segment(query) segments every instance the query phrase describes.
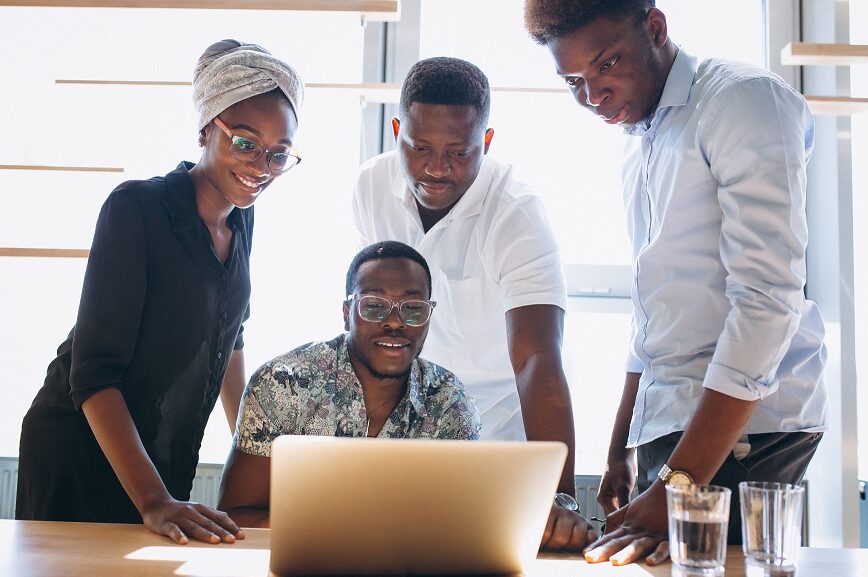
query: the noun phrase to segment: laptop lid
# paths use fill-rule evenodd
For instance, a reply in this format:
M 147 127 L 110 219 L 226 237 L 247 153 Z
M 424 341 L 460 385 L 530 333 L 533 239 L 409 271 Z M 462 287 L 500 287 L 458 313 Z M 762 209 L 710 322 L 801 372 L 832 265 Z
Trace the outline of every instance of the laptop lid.
M 272 447 L 270 512 L 271 534 L 271 571 L 278 575 L 309 574 L 499 574 L 520 572 L 523 566 L 535 558 L 567 453 L 566 446 L 558 442 L 512 442 L 348 438 L 285 435 L 276 439 Z

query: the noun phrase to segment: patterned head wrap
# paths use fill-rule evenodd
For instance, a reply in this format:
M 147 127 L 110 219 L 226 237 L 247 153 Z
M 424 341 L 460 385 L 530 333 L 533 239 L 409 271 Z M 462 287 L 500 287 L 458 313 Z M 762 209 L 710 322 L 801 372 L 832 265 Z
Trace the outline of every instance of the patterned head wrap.
M 212 45 L 202 54 L 194 70 L 193 83 L 193 99 L 199 116 L 198 129 L 202 129 L 223 110 L 245 99 L 279 88 L 288 99 L 297 118 L 304 96 L 303 84 L 296 70 L 258 45 L 242 43 L 236 40 L 223 40 Z

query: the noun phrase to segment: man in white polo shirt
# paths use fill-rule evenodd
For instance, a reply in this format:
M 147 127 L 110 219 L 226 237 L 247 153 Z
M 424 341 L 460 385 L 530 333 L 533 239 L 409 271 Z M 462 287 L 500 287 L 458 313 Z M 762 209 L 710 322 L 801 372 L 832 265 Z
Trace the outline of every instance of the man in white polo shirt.
M 491 93 L 486 76 L 474 64 L 454 58 L 431 58 L 414 64 L 403 84 L 398 117 L 391 120 L 398 150 L 383 154 L 363 164 L 354 193 L 354 215 L 362 247 L 385 239 L 405 242 L 423 254 L 430 265 L 438 308 L 424 348 L 425 357 L 453 371 L 477 401 L 482 421 L 481 439 L 518 440 L 558 440 L 568 445 L 569 454 L 558 491 L 574 497 L 574 429 L 569 390 L 562 368 L 561 349 L 566 293 L 557 246 L 540 200 L 512 177 L 511 167 L 486 157 L 494 132 L 487 126 Z M 572 508 L 554 506 L 542 545 L 547 549 L 582 548 L 593 533 L 586 521 Z

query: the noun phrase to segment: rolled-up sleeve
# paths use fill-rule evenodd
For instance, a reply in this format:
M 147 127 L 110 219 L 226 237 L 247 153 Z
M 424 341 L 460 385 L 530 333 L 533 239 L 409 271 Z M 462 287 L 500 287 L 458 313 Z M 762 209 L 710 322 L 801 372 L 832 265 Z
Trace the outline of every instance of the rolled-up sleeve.
M 142 313 L 146 296 L 147 256 L 144 219 L 134 198 L 121 188 L 110 195 L 104 204 L 99 215 L 86 269 L 73 342 L 70 381 L 70 397 L 78 410 L 85 400 L 100 390 L 111 387 L 123 388 L 123 377 L 135 354 Z
M 805 254 L 808 238 L 805 208 L 806 165 L 813 144 L 813 121 L 803 98 L 783 84 L 769 78 L 760 78 L 736 84 L 728 91 L 721 93 L 708 107 L 716 107 L 697 136 L 718 185 L 718 199 L 721 212 L 720 254 L 726 271 L 725 290 L 731 307 L 704 379 L 704 387 L 744 400 L 760 400 L 777 390 L 776 372 L 798 328 L 806 274 Z M 751 130 L 733 130 L 733 126 L 750 126 Z

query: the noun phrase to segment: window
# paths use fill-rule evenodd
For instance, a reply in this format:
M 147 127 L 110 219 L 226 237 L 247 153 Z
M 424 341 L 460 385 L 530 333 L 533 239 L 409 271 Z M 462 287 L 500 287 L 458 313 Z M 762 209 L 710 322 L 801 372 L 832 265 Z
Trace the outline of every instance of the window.
M 865 257 L 868 252 L 868 167 L 864 161 L 868 156 L 868 116 L 854 114 L 851 118 L 852 150 L 853 247 L 854 265 L 854 291 L 856 342 L 856 364 L 857 376 L 862 382 L 857 381 L 857 414 L 863 416 L 858 423 L 858 474 L 860 479 L 868 480 L 868 418 L 864 418 L 868 413 L 868 388 L 864 385 L 868 376 L 868 264 Z M 850 2 L 850 41 L 854 44 L 868 44 L 868 4 L 857 2 Z M 864 97 L 868 94 L 868 70 L 863 66 L 850 66 L 850 89 L 852 95 Z M 866 523 L 863 518 L 863 532 Z M 863 535 L 863 544 L 867 538 Z

